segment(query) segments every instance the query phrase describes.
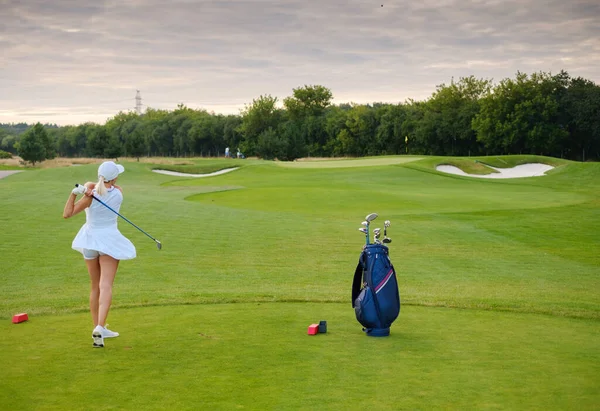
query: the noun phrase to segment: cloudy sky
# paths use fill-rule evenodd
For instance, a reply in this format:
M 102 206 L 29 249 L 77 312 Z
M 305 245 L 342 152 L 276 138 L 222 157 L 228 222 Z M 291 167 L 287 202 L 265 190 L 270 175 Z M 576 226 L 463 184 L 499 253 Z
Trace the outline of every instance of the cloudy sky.
M 330 88 L 336 103 L 402 102 L 409 98 L 423 100 L 429 97 L 437 85 L 468 75 L 499 81 L 521 71 L 529 74 L 538 71 L 557 73 L 562 69 L 600 84 L 600 1 L 594 0 L 375 0 L 166 0 L 0 0 L 0 122 L 48 122 L 63 125 L 91 121 L 103 124 L 110 116 L 136 108 L 135 93 L 139 89 L 144 107 L 172 110 L 180 103 L 218 113 L 236 113 L 258 96 L 269 94 L 282 100 L 300 86 L 318 84 Z

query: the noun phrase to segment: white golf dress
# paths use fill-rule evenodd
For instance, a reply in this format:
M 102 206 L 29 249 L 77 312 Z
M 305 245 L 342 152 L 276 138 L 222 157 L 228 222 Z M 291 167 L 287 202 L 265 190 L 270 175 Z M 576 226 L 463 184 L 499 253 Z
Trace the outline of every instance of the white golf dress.
M 126 260 L 136 258 L 136 250 L 134 245 L 125 237 L 119 231 L 117 225 L 118 215 L 93 198 L 91 206 L 85 209 L 86 217 L 86 222 L 80 229 L 72 243 L 72 248 L 77 251 L 83 253 L 83 249 L 93 250 L 101 252 L 110 256 L 118 260 Z M 112 186 L 105 195 L 99 196 L 95 190 L 93 190 L 94 195 L 113 209 L 118 212 L 123 199 L 121 191 Z

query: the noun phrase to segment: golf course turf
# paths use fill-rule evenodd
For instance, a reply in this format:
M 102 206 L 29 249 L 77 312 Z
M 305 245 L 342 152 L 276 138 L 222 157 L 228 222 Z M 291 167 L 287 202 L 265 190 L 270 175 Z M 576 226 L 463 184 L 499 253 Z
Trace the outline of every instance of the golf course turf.
M 2 240 L 0 244 L 0 357 L 3 367 L 0 389 L 1 409 L 257 409 L 389 410 L 408 409 L 597 409 L 600 397 L 600 163 L 575 163 L 537 155 L 477 158 L 494 168 L 541 162 L 555 167 L 544 176 L 513 179 L 482 179 L 447 174 L 434 170 L 440 163 L 478 170 L 474 158 L 390 156 L 361 159 L 282 163 L 256 160 L 186 159 L 185 164 L 171 165 L 127 160 L 120 181 L 125 197 L 120 213 L 164 244 L 160 252 L 153 241 L 122 220 L 118 228 L 137 246 L 138 258 L 119 264 L 108 322 L 122 336 L 106 340 L 104 349 L 92 349 L 92 325 L 87 305 L 89 282 L 82 256 L 69 247 L 85 216 L 62 220 L 62 209 L 73 184 L 94 180 L 98 164 L 53 168 L 31 168 L 0 180 Z M 366 338 L 355 318 L 350 299 L 352 278 L 365 236 L 357 230 L 367 213 L 380 214 L 370 227 L 377 228 L 389 219 L 390 256 L 398 274 L 402 308 L 388 338 Z M 234 171 L 202 179 L 153 173 L 157 168 L 193 174 L 214 172 L 234 167 Z M 327 334 L 307 335 L 307 325 L 327 320 Z M 25 311 L 30 320 L 12 325 L 12 316 Z

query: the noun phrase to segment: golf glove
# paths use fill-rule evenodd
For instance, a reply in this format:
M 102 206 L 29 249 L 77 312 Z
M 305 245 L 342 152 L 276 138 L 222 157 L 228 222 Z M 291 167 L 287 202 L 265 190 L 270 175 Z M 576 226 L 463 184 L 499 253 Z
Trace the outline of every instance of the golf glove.
M 79 185 L 73 189 L 72 192 L 72 193 L 76 195 L 85 194 L 87 190 L 87 188 L 83 185 Z

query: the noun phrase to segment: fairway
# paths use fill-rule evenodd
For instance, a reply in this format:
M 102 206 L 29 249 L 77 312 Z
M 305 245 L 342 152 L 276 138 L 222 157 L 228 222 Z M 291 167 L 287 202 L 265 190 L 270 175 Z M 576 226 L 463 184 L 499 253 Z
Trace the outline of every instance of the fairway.
M 99 409 L 325 409 L 329 410 L 468 409 L 598 409 L 600 393 L 600 165 L 531 156 L 530 162 L 553 164 L 555 168 L 542 177 L 496 180 L 450 175 L 435 171 L 436 165 L 468 162 L 472 159 L 392 156 L 377 158 L 285 163 L 254 160 L 224 161 L 189 159 L 181 166 L 126 161 L 119 182 L 126 194 L 121 213 L 162 242 L 163 249 L 122 220 L 119 230 L 137 246 L 138 258 L 120 263 L 108 323 L 122 335 L 106 341 L 105 349 L 92 349 L 90 317 L 87 306 L 89 282 L 82 257 L 69 247 L 85 216 L 62 220 L 62 209 L 73 184 L 95 178 L 97 164 L 28 170 L 0 179 L 1 226 L 0 261 L 3 280 L 0 290 L 0 358 L 4 365 L 0 388 L 2 409 L 87 409 L 100 396 Z M 366 213 L 378 212 L 373 228 L 390 219 L 390 256 L 398 274 L 402 309 L 387 338 L 366 338 L 354 316 L 350 301 L 352 277 L 365 236 L 357 230 Z M 233 166 L 238 170 L 202 179 L 153 173 L 153 169 L 210 173 Z M 308 337 L 308 324 L 328 321 L 328 333 Z M 10 324 L 12 315 L 26 311 L 31 319 L 23 324 Z M 515 156 L 502 158 L 504 162 L 525 161 Z

